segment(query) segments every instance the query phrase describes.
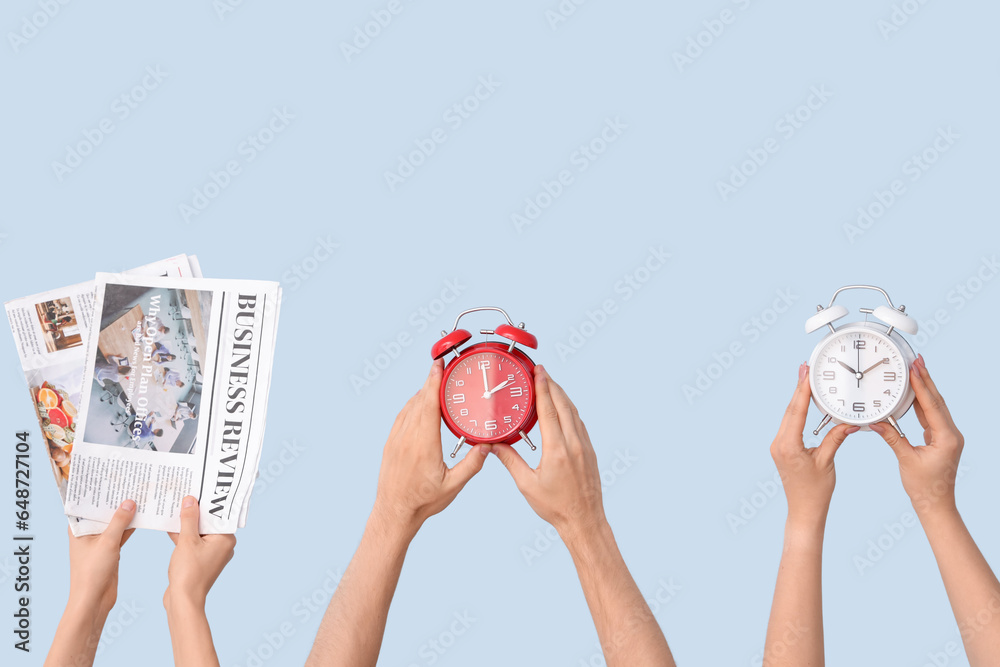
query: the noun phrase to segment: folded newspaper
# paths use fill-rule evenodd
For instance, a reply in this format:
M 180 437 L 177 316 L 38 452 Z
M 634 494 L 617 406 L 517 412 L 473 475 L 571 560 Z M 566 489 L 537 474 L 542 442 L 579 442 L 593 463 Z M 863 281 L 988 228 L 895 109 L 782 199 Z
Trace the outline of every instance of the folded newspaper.
M 200 499 L 202 533 L 230 533 L 244 525 L 261 454 L 281 288 L 274 282 L 202 279 L 196 259 L 181 256 L 122 274 L 97 274 L 97 281 L 8 302 L 7 310 L 72 531 L 78 535 L 99 533 L 121 502 L 129 497 L 138 503 L 133 527 L 178 531 L 181 498 L 190 494 Z

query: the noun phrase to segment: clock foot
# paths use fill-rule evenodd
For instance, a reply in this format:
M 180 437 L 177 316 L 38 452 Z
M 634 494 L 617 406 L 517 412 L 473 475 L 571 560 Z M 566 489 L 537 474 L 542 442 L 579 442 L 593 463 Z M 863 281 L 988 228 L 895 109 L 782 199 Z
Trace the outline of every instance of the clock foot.
M 450 455 L 451 458 L 455 458 L 458 452 L 465 443 L 466 441 L 465 435 L 459 439 L 456 445 L 455 449 L 453 451 Z
M 900 437 L 903 438 L 905 437 L 897 421 L 894 417 L 890 415 L 886 420 L 897 432 Z
M 538 448 L 534 445 L 528 437 L 526 433 L 522 429 L 519 433 L 521 437 L 529 446 L 532 451 L 534 451 Z
M 817 428 L 813 431 L 813 435 L 818 436 L 820 432 L 833 418 L 829 415 L 825 415 L 823 419 Z

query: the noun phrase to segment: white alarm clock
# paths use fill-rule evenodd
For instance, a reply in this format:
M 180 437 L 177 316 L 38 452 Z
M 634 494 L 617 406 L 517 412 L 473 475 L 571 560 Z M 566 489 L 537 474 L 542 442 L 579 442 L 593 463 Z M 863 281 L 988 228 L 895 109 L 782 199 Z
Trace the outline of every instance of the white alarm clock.
M 884 289 L 868 285 L 849 285 L 836 290 L 827 307 L 817 306 L 817 312 L 806 321 L 805 328 L 807 334 L 828 326 L 830 331 L 815 348 L 809 361 L 809 379 L 813 402 L 824 414 L 823 420 L 813 433 L 817 435 L 829 423 L 858 425 L 864 430 L 870 430 L 869 424 L 886 421 L 902 436 L 898 420 L 910 409 L 915 397 L 909 381 L 910 366 L 916 359 L 915 353 L 899 331 L 912 335 L 918 331 L 917 321 L 905 314 L 905 306 L 895 307 Z M 833 323 L 848 315 L 847 307 L 833 303 L 841 292 L 854 289 L 866 289 L 881 292 L 888 304 L 859 310 L 866 315 L 871 315 L 881 322 L 851 322 L 835 328 Z

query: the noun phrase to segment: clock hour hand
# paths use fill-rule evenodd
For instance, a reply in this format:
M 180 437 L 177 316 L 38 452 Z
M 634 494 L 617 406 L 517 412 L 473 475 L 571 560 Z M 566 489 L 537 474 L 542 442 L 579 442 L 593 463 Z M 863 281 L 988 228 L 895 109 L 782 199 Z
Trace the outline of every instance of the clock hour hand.
M 847 370 L 852 374 L 856 376 L 857 375 L 857 371 L 849 366 L 843 362 L 837 359 L 837 363 Z
M 483 398 L 491 398 L 492 394 L 498 391 L 509 384 L 510 380 L 509 379 L 504 381 L 492 389 L 488 390 L 483 394 Z
M 868 374 L 871 371 L 884 364 L 884 361 L 880 360 L 880 361 L 868 368 L 861 372 L 864 375 Z

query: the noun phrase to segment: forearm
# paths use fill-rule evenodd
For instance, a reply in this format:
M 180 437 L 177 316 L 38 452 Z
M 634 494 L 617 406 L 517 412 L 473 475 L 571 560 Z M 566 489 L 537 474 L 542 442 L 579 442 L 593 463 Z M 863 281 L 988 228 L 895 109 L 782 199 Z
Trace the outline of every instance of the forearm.
M 1000 583 L 973 539 L 956 508 L 952 505 L 917 512 L 933 551 L 961 634 L 970 665 L 976 667 L 995 664 L 996 655 L 1000 655 Z
M 164 605 L 166 609 L 175 665 L 179 667 L 218 667 L 219 663 L 203 601 L 192 600 L 180 595 L 173 595 L 168 591 L 164 598 Z
M 786 523 L 783 548 L 767 630 L 763 663 L 765 667 L 821 667 L 824 663 L 824 647 L 822 605 L 822 554 L 826 515 L 809 520 L 789 519 Z
M 359 547 L 339 583 L 321 623 L 314 646 L 306 663 L 308 667 L 354 667 L 375 666 L 379 654 L 390 604 L 397 584 L 408 547 L 419 526 L 411 522 L 388 518 L 375 510 L 370 516 Z
M 93 664 L 102 631 L 110 609 L 102 609 L 99 604 L 75 600 L 71 598 L 58 625 L 53 642 L 43 667 L 88 667 Z
M 603 518 L 595 528 L 581 532 L 563 531 L 563 540 L 571 553 L 600 641 L 608 667 L 640 667 L 644 666 L 671 667 L 675 664 L 662 631 L 630 574 L 618 548 L 610 526 Z

